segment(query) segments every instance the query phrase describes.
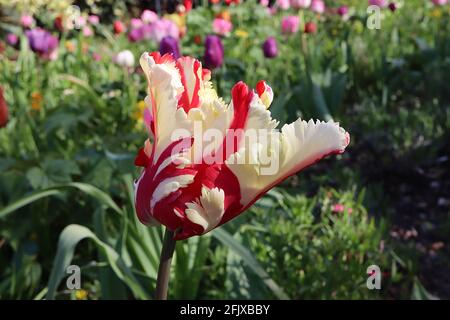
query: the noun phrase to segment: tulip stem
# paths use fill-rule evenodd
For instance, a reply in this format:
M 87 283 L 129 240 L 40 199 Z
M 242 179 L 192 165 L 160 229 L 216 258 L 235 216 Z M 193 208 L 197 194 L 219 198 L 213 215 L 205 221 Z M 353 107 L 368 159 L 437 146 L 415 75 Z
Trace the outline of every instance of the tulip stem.
M 157 278 L 156 287 L 156 300 L 167 300 L 168 287 L 170 276 L 170 271 L 171 263 L 175 247 L 176 242 L 174 239 L 174 232 L 166 229 L 164 236 L 163 244 L 161 252 L 160 261 Z

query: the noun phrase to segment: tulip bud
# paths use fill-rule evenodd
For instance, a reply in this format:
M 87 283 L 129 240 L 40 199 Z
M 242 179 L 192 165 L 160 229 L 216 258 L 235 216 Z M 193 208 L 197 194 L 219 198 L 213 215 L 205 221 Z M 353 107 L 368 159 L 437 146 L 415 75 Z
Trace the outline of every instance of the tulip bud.
M 124 32 L 125 31 L 125 27 L 123 23 L 120 21 L 116 20 L 113 25 L 114 33 L 116 34 L 120 34 Z
M 273 58 L 277 56 L 278 52 L 277 43 L 275 38 L 271 37 L 267 38 L 262 47 L 263 49 L 264 56 L 267 58 Z
M 304 32 L 308 34 L 312 33 L 316 33 L 317 32 L 317 28 L 316 24 L 312 22 L 307 22 L 309 23 L 306 23 L 304 28 Z
M 267 108 L 269 108 L 273 100 L 274 95 L 271 87 L 267 85 L 265 81 L 264 80 L 260 80 L 257 84 L 256 86 L 256 90 L 258 95 L 265 106 Z
M 34 23 L 35 22 L 33 17 L 29 15 L 24 15 L 20 17 L 20 22 L 22 26 L 22 27 L 27 28 L 31 28 Z
M 325 11 L 325 3 L 321 0 L 312 0 L 310 9 L 314 12 L 319 13 L 324 13 Z
M 27 30 L 25 33 L 28 39 L 29 45 L 32 51 L 36 53 L 41 57 L 45 59 L 52 60 L 56 59 L 59 42 L 58 38 L 54 36 L 49 32 L 40 28 L 36 28 L 31 30 Z
M 389 3 L 388 8 L 393 12 L 395 12 L 397 8 L 397 6 L 394 2 L 390 2 L 392 3 Z
M 433 4 L 439 6 L 447 4 L 448 0 L 432 0 Z
M 0 128 L 5 127 L 8 121 L 8 110 L 6 102 L 3 95 L 3 90 L 0 86 Z
M 161 55 L 163 55 L 167 53 L 172 54 L 175 59 L 177 59 L 180 57 L 180 53 L 179 46 L 177 39 L 174 38 L 170 36 L 167 36 L 162 39 L 160 43 L 160 47 L 159 51 Z
M 212 70 L 221 66 L 223 62 L 224 54 L 224 50 L 223 45 L 221 40 L 218 36 L 212 35 L 207 35 L 205 42 L 205 51 L 203 60 L 206 67 L 207 68 Z
M 347 6 L 342 6 L 337 9 L 338 16 L 339 14 L 342 17 L 344 17 L 348 15 L 349 10 Z
M 142 40 L 144 36 L 142 31 L 144 30 L 141 28 L 136 28 L 131 30 L 128 35 L 128 40 L 131 42 L 137 42 Z
M 288 17 L 284 17 L 281 22 L 282 33 L 289 34 L 296 33 L 298 30 L 300 22 L 300 18 L 297 16 L 286 16 Z
M 122 50 L 124 51 L 119 52 L 115 58 L 115 62 L 119 65 L 125 67 L 134 67 L 135 63 L 135 59 L 133 54 L 131 51 L 127 50 Z
M 370 0 L 368 1 L 369 5 L 373 5 L 383 8 L 387 6 L 387 0 Z
M 18 43 L 18 36 L 12 33 L 8 33 L 6 37 L 6 41 L 10 46 L 15 47 Z
M 100 20 L 99 16 L 95 15 L 89 15 L 88 18 L 88 22 L 92 25 L 98 25 L 100 21 Z
M 291 6 L 295 9 L 305 9 L 310 7 L 311 5 L 311 0 L 290 0 L 290 2 Z

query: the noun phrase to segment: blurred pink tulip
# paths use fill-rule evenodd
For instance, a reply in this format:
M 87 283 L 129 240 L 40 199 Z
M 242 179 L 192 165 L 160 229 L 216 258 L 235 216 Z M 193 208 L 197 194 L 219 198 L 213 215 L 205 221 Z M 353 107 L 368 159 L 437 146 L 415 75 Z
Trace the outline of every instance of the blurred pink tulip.
M 276 3 L 277 7 L 283 10 L 286 10 L 290 8 L 290 1 L 288 0 L 277 0 Z
M 141 15 L 141 20 L 146 23 L 152 23 L 158 20 L 158 15 L 154 12 L 150 10 L 144 10 Z
M 29 15 L 24 15 L 20 17 L 20 22 L 22 26 L 22 27 L 26 28 L 30 28 L 34 23 L 35 22 L 33 17 Z
M 448 0 L 432 0 L 432 2 L 434 5 L 438 5 L 439 6 L 447 4 Z
M 282 33 L 288 34 L 295 33 L 297 32 L 299 28 L 300 20 L 298 16 L 286 16 L 288 17 L 284 17 L 281 22 Z
M 387 0 L 370 0 L 368 1 L 369 5 L 373 5 L 383 8 L 387 6 Z
M 100 21 L 99 16 L 95 15 L 91 15 L 88 17 L 88 21 L 91 25 L 95 25 L 99 24 Z
M 82 30 L 84 36 L 87 37 L 91 37 L 93 34 L 92 28 L 88 26 L 84 26 Z
M 309 8 L 311 4 L 311 0 L 291 0 L 290 3 L 293 8 L 298 9 L 302 9 Z
M 217 18 L 213 20 L 213 22 L 212 27 L 214 32 L 220 35 L 225 35 L 231 32 L 233 26 L 231 22 L 227 20 L 219 18 Z
M 320 13 L 320 14 L 325 12 L 325 3 L 321 0 L 312 0 L 310 8 L 313 12 Z

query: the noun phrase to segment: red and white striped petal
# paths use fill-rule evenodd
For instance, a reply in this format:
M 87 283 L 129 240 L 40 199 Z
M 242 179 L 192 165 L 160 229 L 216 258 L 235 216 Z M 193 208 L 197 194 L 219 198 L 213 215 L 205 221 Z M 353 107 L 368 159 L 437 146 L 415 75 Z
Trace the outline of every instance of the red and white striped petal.
M 184 109 L 178 107 L 178 97 L 183 93 L 184 88 L 181 82 L 181 77 L 173 59 L 166 55 L 162 57 L 155 54 L 144 53 L 140 60 L 141 66 L 147 76 L 149 94 L 146 99 L 146 103 L 149 109 L 150 117 L 154 122 L 154 148 L 153 163 L 157 162 L 160 155 L 173 141 L 172 133 L 185 133 L 177 138 L 184 138 L 189 136 L 188 132 L 190 132 L 191 124 Z

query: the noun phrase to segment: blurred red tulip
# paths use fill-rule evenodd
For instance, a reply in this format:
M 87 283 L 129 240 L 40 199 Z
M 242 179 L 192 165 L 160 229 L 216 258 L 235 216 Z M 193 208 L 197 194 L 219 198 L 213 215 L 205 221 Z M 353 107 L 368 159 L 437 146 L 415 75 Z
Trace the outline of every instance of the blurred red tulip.
M 64 30 L 63 17 L 61 16 L 57 16 L 54 21 L 54 28 L 58 30 L 59 32 L 63 32 Z
M 191 11 L 191 10 L 193 6 L 193 1 L 191 0 L 184 0 L 183 3 L 183 4 L 185 8 L 185 12 L 187 12 Z
M 124 32 L 125 30 L 125 25 L 120 21 L 116 20 L 113 25 L 114 33 L 116 34 L 120 34 Z
M 3 90 L 0 86 L 0 128 L 5 127 L 8 121 L 8 108 L 5 100 L 3 94 Z
M 312 22 L 307 22 L 309 23 L 306 23 L 304 28 L 304 32 L 308 34 L 311 33 L 315 33 L 317 32 L 317 28 L 316 24 Z

